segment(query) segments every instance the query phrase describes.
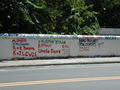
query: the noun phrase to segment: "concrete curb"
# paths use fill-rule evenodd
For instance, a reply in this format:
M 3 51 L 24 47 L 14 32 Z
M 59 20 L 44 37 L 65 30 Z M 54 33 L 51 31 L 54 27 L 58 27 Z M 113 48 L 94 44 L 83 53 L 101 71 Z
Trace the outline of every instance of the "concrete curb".
M 22 67 L 37 66 L 43 66 L 58 65 L 69 65 L 84 64 L 98 64 L 113 63 L 120 63 L 120 57 L 112 57 L 108 58 L 76 58 L 62 59 L 55 59 L 51 60 L 53 59 L 49 59 L 35 60 L 22 60 L 8 61 L 4 61 L 0 62 L 0 68 L 15 67 Z

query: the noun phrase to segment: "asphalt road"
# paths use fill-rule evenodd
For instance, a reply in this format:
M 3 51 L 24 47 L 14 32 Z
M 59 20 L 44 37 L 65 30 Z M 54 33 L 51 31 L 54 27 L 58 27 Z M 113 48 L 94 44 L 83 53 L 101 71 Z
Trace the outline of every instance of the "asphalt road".
M 120 64 L 118 63 L 114 64 L 96 64 L 78 65 L 69 65 L 53 66 L 27 67 L 12 68 L 0 69 L 0 90 L 108 90 L 120 90 Z

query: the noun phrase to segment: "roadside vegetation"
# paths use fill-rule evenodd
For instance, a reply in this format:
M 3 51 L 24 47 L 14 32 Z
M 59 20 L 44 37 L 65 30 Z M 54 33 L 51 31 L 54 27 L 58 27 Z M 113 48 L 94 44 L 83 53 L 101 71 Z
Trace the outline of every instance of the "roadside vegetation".
M 120 9 L 120 1 L 118 0 L 1 0 L 0 3 L 0 33 L 28 33 L 47 34 L 70 34 L 89 35 L 94 35 L 99 34 L 98 31 L 99 29 L 100 31 L 100 26 L 113 27 L 120 27 L 120 12 L 118 12 Z

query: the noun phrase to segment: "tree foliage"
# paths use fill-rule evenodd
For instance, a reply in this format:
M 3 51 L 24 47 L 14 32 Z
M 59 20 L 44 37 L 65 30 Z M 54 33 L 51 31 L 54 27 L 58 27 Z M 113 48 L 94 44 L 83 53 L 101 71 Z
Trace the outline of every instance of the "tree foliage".
M 98 20 L 100 24 L 100 26 L 104 27 L 119 28 L 120 28 L 120 0 L 87 0 L 87 2 L 93 4 L 94 5 L 94 9 L 97 13 L 98 11 Z
M 91 35 L 98 34 L 99 26 L 99 24 L 96 17 L 97 12 L 92 11 L 92 6 L 90 5 L 86 5 L 85 1 L 83 0 L 1 0 L 0 3 L 0 32 L 3 33 L 5 32 L 10 33 L 33 33 L 52 34 L 83 34 L 81 35 L 88 34 L 86 35 L 91 34 Z

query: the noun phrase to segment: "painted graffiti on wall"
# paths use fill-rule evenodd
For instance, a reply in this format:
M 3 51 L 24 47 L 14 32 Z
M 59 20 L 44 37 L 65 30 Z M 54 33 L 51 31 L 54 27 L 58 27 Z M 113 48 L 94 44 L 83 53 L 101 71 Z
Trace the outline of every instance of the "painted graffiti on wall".
M 39 35 L 33 34 L 34 35 L 26 34 L 3 34 L 3 35 L 1 34 L 0 38 L 1 50 L 0 59 L 13 58 L 34 58 L 39 57 L 37 58 L 46 57 L 59 57 L 78 56 L 78 55 L 82 56 L 86 56 L 103 55 L 119 55 L 120 53 L 119 46 L 120 36 L 108 36 L 84 35 L 49 35 L 37 34 Z M 5 52 L 2 52 L 3 51 Z
M 105 39 L 110 40 L 117 40 L 116 36 L 105 36 Z
M 79 38 L 79 44 L 80 48 L 79 46 L 80 51 L 90 51 L 90 48 L 93 47 L 99 47 L 100 48 L 103 44 L 104 46 L 104 42 L 99 42 L 99 39 L 95 38 Z
M 61 54 L 70 54 L 70 49 L 65 40 L 51 39 L 42 39 L 38 41 L 38 53 L 41 54 L 53 54 L 55 55 L 58 54 L 56 55 Z
M 36 57 L 37 56 L 35 51 L 35 47 L 30 45 L 30 44 L 26 38 L 17 38 L 15 39 L 12 40 L 13 47 L 12 45 L 13 52 L 13 56 L 18 56 L 31 57 Z
M 80 38 L 79 41 L 80 46 L 96 46 L 96 41 L 97 43 L 98 39 L 88 39 Z

